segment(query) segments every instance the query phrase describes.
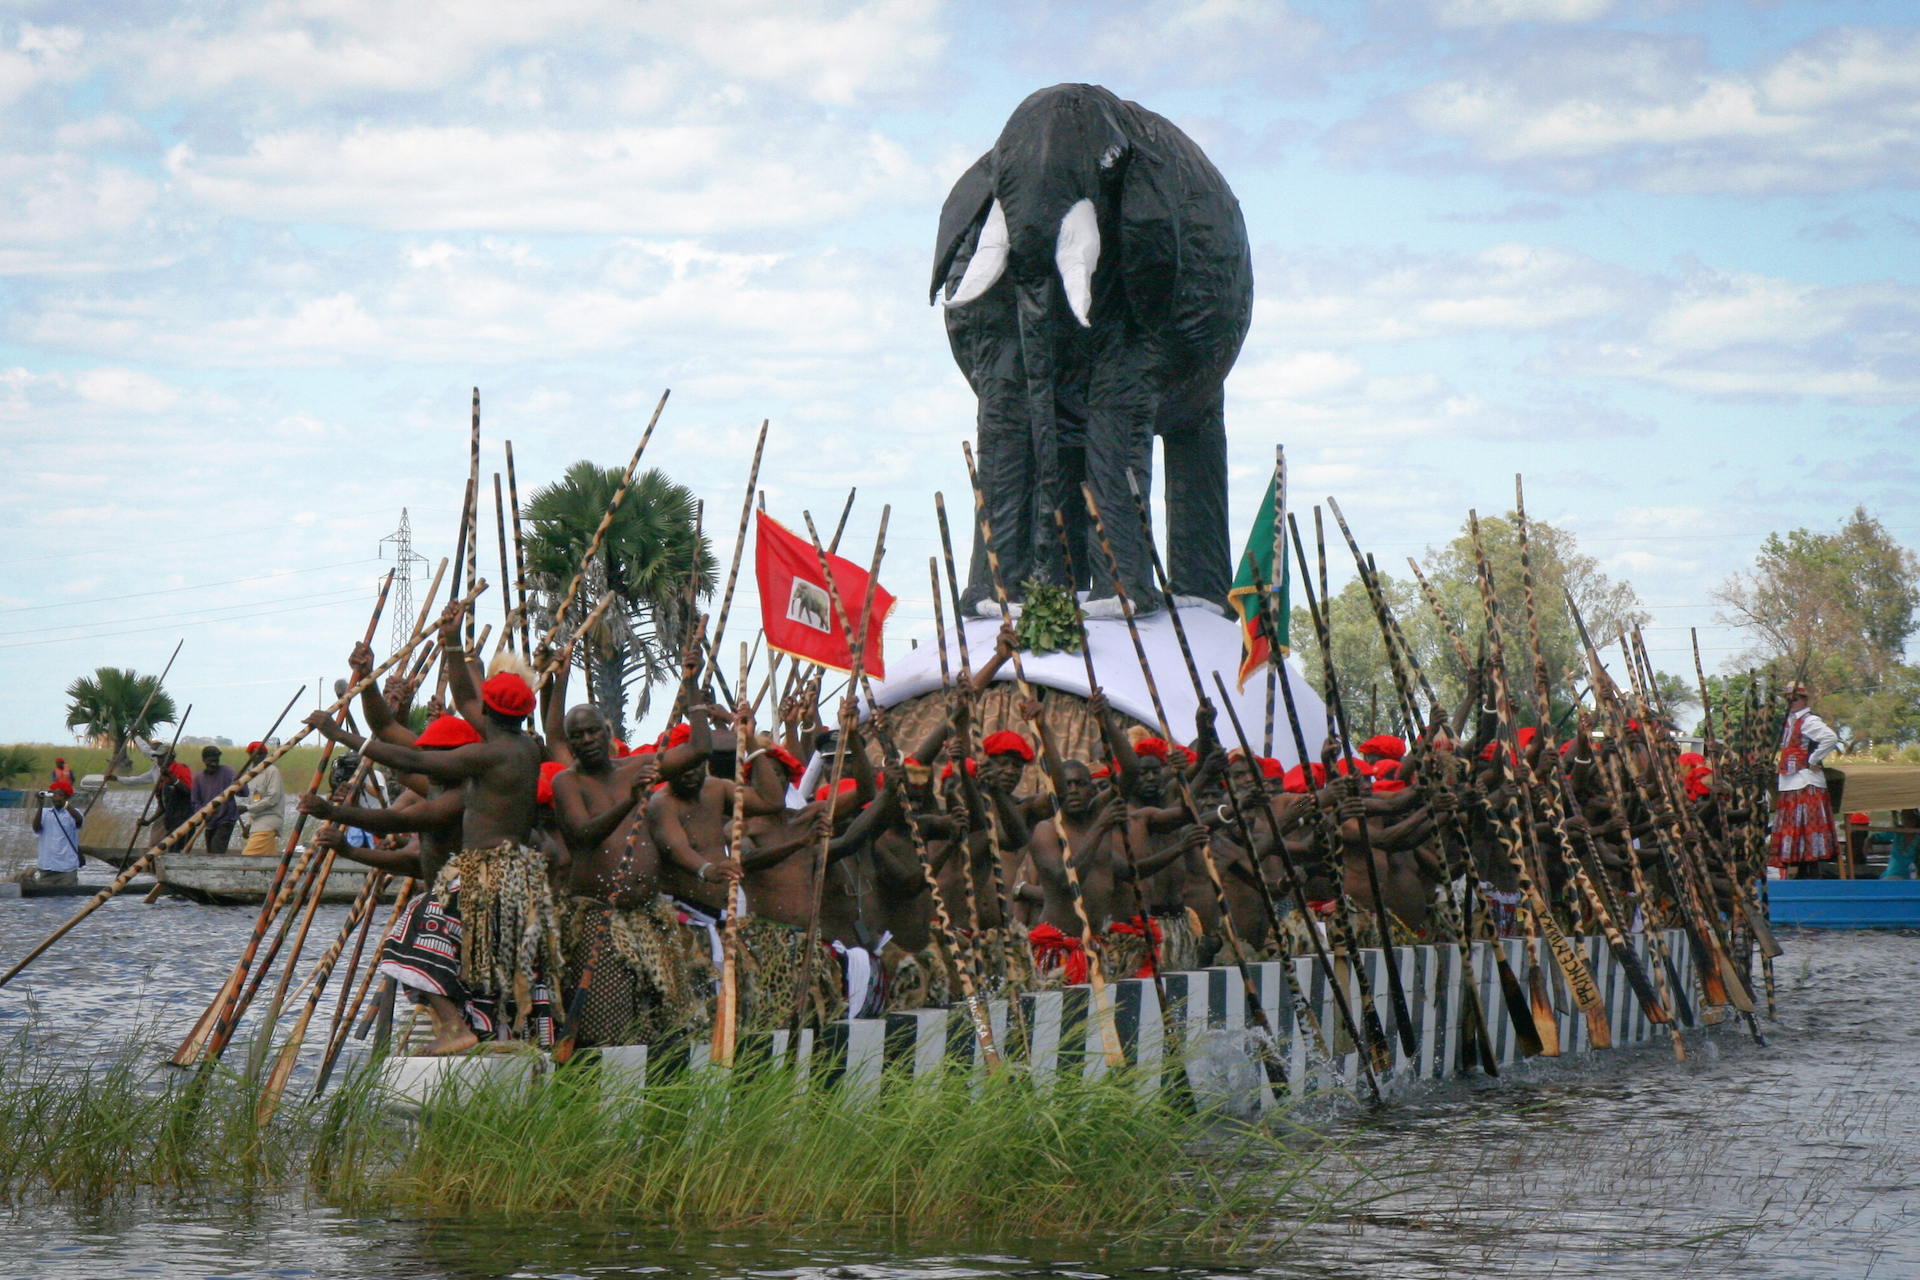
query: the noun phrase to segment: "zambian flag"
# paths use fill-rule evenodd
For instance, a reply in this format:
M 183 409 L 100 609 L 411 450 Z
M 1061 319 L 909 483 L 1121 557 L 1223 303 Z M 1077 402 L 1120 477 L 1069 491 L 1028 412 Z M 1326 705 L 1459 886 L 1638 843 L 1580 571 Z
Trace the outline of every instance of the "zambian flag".
M 1237 679 L 1242 690 L 1247 679 L 1269 661 L 1272 645 L 1277 643 L 1281 657 L 1288 655 L 1289 595 L 1290 574 L 1286 556 L 1282 555 L 1277 636 L 1270 636 L 1267 603 L 1255 585 L 1256 573 L 1260 583 L 1270 587 L 1273 577 L 1275 542 L 1275 484 L 1279 478 L 1277 470 L 1256 512 L 1245 552 L 1239 561 L 1228 599 L 1240 623 L 1244 655 Z

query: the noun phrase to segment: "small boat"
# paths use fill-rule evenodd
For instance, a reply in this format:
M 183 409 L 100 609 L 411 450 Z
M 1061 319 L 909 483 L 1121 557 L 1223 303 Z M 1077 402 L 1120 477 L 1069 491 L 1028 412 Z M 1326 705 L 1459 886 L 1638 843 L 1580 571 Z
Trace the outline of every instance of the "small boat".
M 1770 922 L 1775 926 L 1832 929 L 1920 929 L 1920 880 L 1842 879 L 1824 880 L 1802 879 L 1769 881 L 1766 887 Z
M 202 903 L 223 904 L 261 903 L 271 883 L 280 860 L 276 857 L 249 857 L 239 854 L 165 853 L 154 856 L 155 877 L 168 890 Z M 356 863 L 336 858 L 321 897 L 324 903 L 349 903 L 358 895 L 370 870 Z M 394 890 L 391 883 L 382 896 L 391 899 Z

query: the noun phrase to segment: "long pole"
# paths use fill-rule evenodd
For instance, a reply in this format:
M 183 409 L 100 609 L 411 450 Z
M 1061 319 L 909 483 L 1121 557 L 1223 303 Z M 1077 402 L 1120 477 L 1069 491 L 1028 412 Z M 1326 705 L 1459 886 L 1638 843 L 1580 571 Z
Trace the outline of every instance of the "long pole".
M 141 832 L 149 823 L 152 809 L 168 777 L 160 762 L 156 760 L 156 780 L 144 804 L 140 817 L 130 834 L 127 849 L 116 862 L 116 870 L 122 870 L 131 858 L 133 849 Z M 187 709 L 180 717 L 164 758 L 172 757 L 192 709 L 192 704 L 188 704 Z M 303 685 L 296 699 L 305 692 Z
M 80 814 L 82 823 L 106 790 L 106 783 L 114 778 L 113 768 L 133 735 L 137 732 L 154 700 L 162 690 L 164 681 L 184 643 L 183 637 L 177 644 L 165 667 L 134 718 L 126 724 L 116 736 L 115 747 L 103 775 L 101 785 L 88 800 L 87 806 Z
M 298 1058 L 307 1030 L 333 969 L 361 918 L 371 921 L 380 890 L 386 878 L 386 874 L 369 868 L 357 897 L 331 946 L 315 964 L 311 987 L 305 1005 L 263 1086 L 256 1110 L 256 1124 L 263 1126 L 270 1121 Z M 270 1037 L 272 1025 L 270 1021 L 261 1034 Z M 294 960 L 290 957 L 287 968 L 290 973 Z
M 1278 850 L 1312 947 L 1322 963 L 1327 986 L 1357 1048 L 1357 1058 L 1374 1097 L 1380 1097 L 1376 1074 L 1390 1063 L 1390 1050 L 1361 967 L 1352 966 L 1361 1006 L 1358 1017 L 1353 1013 L 1345 985 L 1320 943 L 1318 926 L 1308 901 L 1306 882 L 1285 846 L 1277 821 L 1274 825 Z M 1313 759 L 1309 755 L 1288 668 L 1282 660 L 1276 664 L 1277 682 L 1302 772 L 1310 811 L 1315 817 L 1317 834 L 1328 850 L 1329 861 L 1336 870 L 1340 868 L 1338 835 L 1321 809 Z M 1345 902 L 1343 878 L 1337 875 L 1332 880 L 1336 910 L 1331 919 L 1335 954 L 1355 955 L 1349 909 Z M 1277 597 L 1270 597 L 1274 611 L 1278 610 Z
M 496 511 L 496 524 L 501 570 L 501 580 L 503 588 L 501 594 L 504 618 L 504 627 L 501 644 L 510 651 L 513 647 L 513 630 L 515 614 L 514 593 L 510 588 L 514 580 L 513 567 L 508 557 L 501 474 L 497 472 L 492 474 Z
M 832 837 L 832 824 L 829 820 L 826 833 L 815 854 L 811 880 L 808 922 L 804 941 L 803 966 L 792 1019 L 792 1043 L 798 1045 L 798 1036 L 812 992 L 812 984 L 819 939 L 819 921 Z M 873 598 L 885 549 L 885 537 L 890 514 L 890 506 L 883 506 L 857 634 L 849 634 L 850 652 L 850 681 L 858 678 L 863 669 Z M 839 805 L 839 786 L 844 770 L 847 742 L 853 726 L 843 714 L 836 740 L 827 800 L 827 813 L 832 814 Z
M 638 465 L 667 401 L 670 391 L 663 391 L 623 477 L 597 527 L 578 569 L 569 582 L 553 612 L 553 623 L 543 638 L 541 645 L 550 645 L 561 629 L 566 612 L 570 607 L 583 581 L 588 568 L 598 551 L 631 484 Z M 550 671 L 542 673 L 540 683 L 544 684 L 552 676 Z
M 1277 1039 L 1268 1019 L 1251 964 L 1253 960 L 1236 927 L 1210 840 L 1201 847 L 1202 860 L 1213 889 L 1220 921 L 1243 979 L 1248 1015 L 1265 1036 L 1269 1052 L 1263 1057 L 1270 1083 L 1277 1088 L 1286 1087 L 1285 1068 L 1274 1049 Z M 1164 741 L 1176 742 L 1139 634 L 1135 616 L 1090 486 L 1083 486 L 1083 493 L 1111 571 L 1113 582 Z M 1152 536 L 1150 517 L 1137 481 L 1130 469 L 1127 475 L 1150 561 L 1200 706 L 1208 713 L 1214 712 L 1211 701 L 1200 678 L 1171 588 Z M 1201 816 L 1185 769 L 1173 771 L 1189 815 L 1197 822 Z M 1257 886 L 1266 890 L 1250 831 L 1243 831 L 1248 859 L 1255 872 Z
M 727 886 L 727 905 L 725 913 L 721 980 L 709 1058 L 724 1068 L 734 1064 L 738 1029 L 738 924 L 746 906 L 743 885 L 730 881 Z M 748 721 L 737 704 L 735 719 L 735 769 L 730 836 L 728 843 L 729 856 L 737 862 L 743 859 L 746 796 L 751 754 L 744 736 Z M 740 687 L 745 690 L 748 665 L 748 645 L 741 641 Z M 748 502 L 750 511 L 752 486 L 750 482 Z M 744 535 L 745 515 L 741 526 Z
M 155 853 L 172 841 L 192 836 L 227 799 L 232 797 L 268 764 L 276 762 L 302 740 L 308 731 L 304 729 L 283 745 L 243 771 L 227 789 L 212 799 L 178 828 L 171 832 L 121 873 L 69 919 L 40 943 L 4 975 L 0 975 L 0 986 L 4 986 L 74 927 L 124 888 L 127 883 L 150 863 Z M 403 659 L 410 650 L 404 649 L 351 689 L 335 704 L 335 709 L 345 706 L 393 663 Z M 486 588 L 484 583 L 467 598 L 468 604 Z
M 751 465 L 736 536 L 736 541 L 720 608 L 715 621 L 708 672 L 716 675 L 719 657 L 744 549 L 744 542 L 752 511 L 758 476 L 769 427 L 769 421 L 763 419 Z M 743 666 L 741 696 L 745 696 L 745 670 Z
M 472 392 L 470 444 L 470 469 L 468 495 L 470 507 L 468 515 L 470 534 L 466 547 L 466 566 L 468 582 L 478 580 L 478 524 L 480 509 L 480 392 L 476 385 Z M 466 646 L 471 651 L 476 651 L 475 634 L 477 620 L 470 612 L 465 619 Z
M 318 1072 L 312 1097 L 317 1098 L 322 1094 L 354 1021 L 377 972 L 391 931 L 412 896 L 417 881 L 410 877 L 401 882 L 396 892 L 394 909 L 371 958 L 359 989 L 350 1005 L 345 1004 L 346 988 L 351 985 L 351 972 L 342 987 L 342 1008 L 337 1008 L 330 1028 L 327 1048 Z
M 531 642 L 525 571 L 525 561 L 520 508 L 517 492 L 517 480 L 511 441 L 504 441 L 507 472 L 508 496 L 511 510 L 515 564 L 514 588 L 517 599 L 523 653 L 531 662 Z
M 889 785 L 898 787 L 916 858 L 931 897 L 933 923 L 955 959 L 955 969 L 985 1067 L 990 1071 L 999 1069 L 1001 1058 L 995 1044 L 989 1014 L 979 996 L 973 966 L 967 962 L 960 940 L 942 896 L 918 820 L 905 793 L 905 762 L 885 723 L 884 713 L 878 704 L 863 665 L 853 673 L 867 697 L 873 730 L 882 748 L 891 777 Z M 832 604 L 844 631 L 850 631 L 851 624 L 829 560 L 809 513 L 803 513 Z M 867 606 L 870 611 L 874 581 L 870 577 Z
M 1051 820 L 1060 845 L 1060 856 L 1071 902 L 1080 926 L 1083 952 L 1087 960 L 1090 996 L 1103 1041 L 1105 1058 L 1109 1066 L 1118 1070 L 1126 1063 L 1107 986 L 1103 960 L 1085 904 L 1056 779 L 1061 776 L 1062 763 L 1055 756 L 1036 716 L 1027 721 L 1044 760 L 1040 775 L 1050 806 Z M 1004 626 L 1012 626 L 1010 601 L 999 568 L 984 492 L 981 488 L 970 443 L 961 442 L 975 498 L 976 516 Z M 1023 705 L 1036 701 L 1017 647 L 1011 655 Z
M 1390 912 L 1387 908 L 1366 818 L 1363 812 L 1354 819 L 1360 842 L 1374 908 L 1374 920 L 1386 962 L 1389 987 L 1389 1004 L 1403 1052 L 1411 1058 L 1417 1051 L 1417 1041 L 1395 957 Z M 1330 630 L 1330 617 L 1315 605 L 1316 636 L 1322 651 L 1327 703 L 1337 723 L 1339 741 L 1346 766 L 1348 796 L 1360 797 L 1358 772 L 1351 742 L 1351 721 L 1342 698 L 1334 663 Z M 1319 542 L 1322 580 L 1321 598 L 1330 610 L 1331 601 L 1326 599 L 1323 542 Z M 1303 584 L 1312 602 L 1310 570 L 1302 555 Z M 1319 540 L 1319 515 L 1316 507 L 1316 533 Z

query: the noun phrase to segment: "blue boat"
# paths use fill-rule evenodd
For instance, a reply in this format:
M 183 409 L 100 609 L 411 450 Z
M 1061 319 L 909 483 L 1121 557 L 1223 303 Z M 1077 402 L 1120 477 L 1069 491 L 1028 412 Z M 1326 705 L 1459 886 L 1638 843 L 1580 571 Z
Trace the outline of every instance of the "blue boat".
M 1920 929 L 1920 880 L 1835 880 L 1771 880 L 1767 885 L 1769 916 L 1772 925 L 1830 929 Z

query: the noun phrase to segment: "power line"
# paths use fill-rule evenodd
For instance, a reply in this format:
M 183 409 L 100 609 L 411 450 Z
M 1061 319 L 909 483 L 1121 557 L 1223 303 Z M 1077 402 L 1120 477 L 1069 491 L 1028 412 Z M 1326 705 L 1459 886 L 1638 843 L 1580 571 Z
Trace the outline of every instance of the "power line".
M 0 614 L 7 614 L 121 601 L 136 598 L 209 589 L 215 587 L 282 578 L 336 568 L 353 566 L 373 562 L 367 559 L 361 559 L 237 579 L 191 585 L 109 597 L 0 609 Z
M 86 624 L 58 624 L 0 632 L 0 636 L 11 636 L 25 634 L 36 634 L 51 630 L 74 630 L 93 625 L 116 625 L 127 622 L 162 620 L 176 618 L 190 618 L 197 614 L 202 614 L 251 609 L 258 603 L 274 604 L 279 602 L 270 600 L 263 602 L 246 602 L 227 605 L 214 605 L 183 612 L 118 619 L 106 623 Z M 361 593 L 364 588 L 354 587 L 307 597 L 316 600 L 333 600 Z
M 324 608 L 337 607 L 346 600 L 330 599 L 320 603 L 295 606 L 285 609 L 261 611 L 235 618 L 211 618 L 112 632 L 1 644 L 0 649 L 70 643 L 174 629 L 180 627 L 221 623 L 236 623 L 248 621 L 254 618 Z M 363 592 L 355 591 L 352 595 L 361 596 Z

